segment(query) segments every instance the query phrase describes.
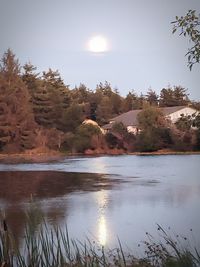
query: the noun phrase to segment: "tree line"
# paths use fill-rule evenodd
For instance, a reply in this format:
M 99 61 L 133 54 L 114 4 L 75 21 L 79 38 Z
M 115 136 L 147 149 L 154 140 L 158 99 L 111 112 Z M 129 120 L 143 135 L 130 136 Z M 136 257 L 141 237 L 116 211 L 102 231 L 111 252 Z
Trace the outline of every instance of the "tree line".
M 48 149 L 82 152 L 88 149 L 112 149 L 117 148 L 129 150 L 142 149 L 140 146 L 143 131 L 140 137 L 131 136 L 122 125 L 116 125 L 116 132 L 111 135 L 103 136 L 99 125 L 101 126 L 109 122 L 109 119 L 129 110 L 151 107 L 157 111 L 156 107 L 176 106 L 189 105 L 200 110 L 200 102 L 190 100 L 186 89 L 180 86 L 168 87 L 161 90 L 159 96 L 154 90 L 149 89 L 146 94 L 142 94 L 138 95 L 134 90 L 130 91 L 125 97 L 122 97 L 117 89 L 113 89 L 110 83 L 106 82 L 98 84 L 93 91 L 85 85 L 81 84 L 72 89 L 65 84 L 59 72 L 51 69 L 38 73 L 36 67 L 30 63 L 20 66 L 19 62 L 12 51 L 9 48 L 2 56 L 0 66 L 0 151 L 5 152 L 19 152 L 39 148 L 50 148 Z M 97 122 L 98 125 L 83 125 L 82 122 L 86 119 L 90 119 Z

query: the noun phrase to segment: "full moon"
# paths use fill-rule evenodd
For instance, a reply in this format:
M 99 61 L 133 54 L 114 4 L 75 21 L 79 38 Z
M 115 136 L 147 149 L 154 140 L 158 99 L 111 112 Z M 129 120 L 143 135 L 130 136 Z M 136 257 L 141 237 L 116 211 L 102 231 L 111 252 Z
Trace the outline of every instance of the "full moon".
M 95 53 L 99 53 L 106 52 L 108 50 L 108 46 L 106 38 L 102 36 L 95 36 L 91 38 L 88 43 L 88 50 Z

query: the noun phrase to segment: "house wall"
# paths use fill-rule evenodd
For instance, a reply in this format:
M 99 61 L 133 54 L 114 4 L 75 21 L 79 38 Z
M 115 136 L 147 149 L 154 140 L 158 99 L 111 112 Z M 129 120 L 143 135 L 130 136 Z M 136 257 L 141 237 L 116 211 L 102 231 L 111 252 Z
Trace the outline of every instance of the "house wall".
M 127 126 L 127 131 L 130 133 L 137 134 L 138 132 L 138 127 L 134 126 Z
M 186 107 L 182 109 L 171 114 L 167 116 L 172 122 L 173 123 L 174 123 L 180 118 L 182 114 L 185 116 L 191 115 L 190 116 L 197 112 L 197 111 L 189 107 Z

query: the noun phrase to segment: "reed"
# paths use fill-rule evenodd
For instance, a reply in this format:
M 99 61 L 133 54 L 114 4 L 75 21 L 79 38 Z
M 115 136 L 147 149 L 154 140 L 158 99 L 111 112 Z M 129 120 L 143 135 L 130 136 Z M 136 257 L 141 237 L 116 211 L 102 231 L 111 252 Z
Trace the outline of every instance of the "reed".
M 122 246 L 120 240 L 118 241 L 119 245 L 118 248 L 111 250 L 105 250 L 104 247 L 99 247 L 91 242 L 87 239 L 84 243 L 71 239 L 70 239 L 67 227 L 63 230 L 58 227 L 49 228 L 44 219 L 38 228 L 37 217 L 32 217 L 32 213 L 27 213 L 27 222 L 24 237 L 24 241 L 22 247 L 18 247 L 14 238 L 8 227 L 6 220 L 5 215 L 1 215 L 0 242 L 0 267 L 57 267 L 80 266 L 91 267 L 105 266 L 150 267 L 190 267 L 200 266 L 200 254 L 197 248 L 187 247 L 186 249 L 183 245 L 181 240 L 186 241 L 186 237 L 181 237 L 177 236 L 174 240 L 159 224 L 158 228 L 160 239 L 161 240 L 157 241 L 147 232 L 147 241 L 142 242 L 141 247 L 144 245 L 144 257 L 139 259 L 131 255 L 127 255 Z

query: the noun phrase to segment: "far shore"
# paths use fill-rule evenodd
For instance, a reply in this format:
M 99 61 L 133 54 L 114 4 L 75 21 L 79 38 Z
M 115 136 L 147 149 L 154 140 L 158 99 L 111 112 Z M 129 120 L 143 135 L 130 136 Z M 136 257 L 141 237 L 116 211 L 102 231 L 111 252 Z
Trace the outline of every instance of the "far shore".
M 88 151 L 85 153 L 63 153 L 55 151 L 40 153 L 26 153 L 28 152 L 22 153 L 0 153 L 0 163 L 10 164 L 27 163 L 36 163 L 55 162 L 61 160 L 65 158 L 91 156 L 104 156 L 125 155 L 135 155 L 139 156 L 152 155 L 200 155 L 200 151 L 183 151 L 161 150 L 153 152 L 136 152 L 128 153 L 122 150 L 119 150 L 109 151 L 109 153 L 100 153 L 90 150 L 92 151 Z

